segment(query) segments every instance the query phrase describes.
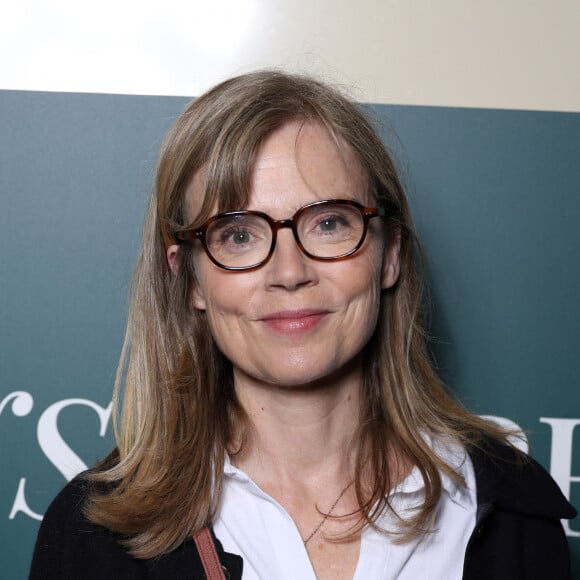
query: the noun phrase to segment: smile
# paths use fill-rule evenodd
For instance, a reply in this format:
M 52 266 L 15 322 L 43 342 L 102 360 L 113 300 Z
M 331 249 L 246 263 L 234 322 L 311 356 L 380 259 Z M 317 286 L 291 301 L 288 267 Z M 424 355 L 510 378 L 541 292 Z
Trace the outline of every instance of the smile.
M 315 309 L 303 309 L 299 310 L 294 310 L 275 312 L 264 316 L 261 320 L 268 328 L 282 334 L 294 334 L 306 332 L 311 330 L 318 326 L 329 313 L 327 310 Z

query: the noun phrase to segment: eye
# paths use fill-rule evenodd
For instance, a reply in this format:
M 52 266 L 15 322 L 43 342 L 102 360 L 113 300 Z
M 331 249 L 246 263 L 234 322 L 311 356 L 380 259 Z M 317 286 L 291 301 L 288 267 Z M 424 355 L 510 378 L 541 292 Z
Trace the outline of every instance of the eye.
M 330 215 L 318 220 L 317 228 L 324 232 L 329 232 L 334 231 L 341 227 L 348 226 L 348 222 L 343 216 L 335 215 Z
M 332 207 L 332 210 L 321 211 L 310 217 L 304 225 L 303 233 L 307 236 L 313 238 L 324 238 L 333 239 L 338 236 L 341 237 L 349 234 L 352 229 L 352 225 L 350 217 L 347 213 Z
M 252 251 L 262 247 L 264 243 L 268 244 L 270 237 L 269 233 L 270 229 L 268 223 L 264 220 L 256 216 L 238 215 L 229 216 L 216 220 L 208 230 L 206 237 L 208 245 L 214 252 L 231 254 Z
M 229 228 L 221 232 L 220 238 L 221 244 L 229 244 L 241 246 L 249 244 L 256 240 L 257 236 L 246 228 L 237 227 L 235 228 Z

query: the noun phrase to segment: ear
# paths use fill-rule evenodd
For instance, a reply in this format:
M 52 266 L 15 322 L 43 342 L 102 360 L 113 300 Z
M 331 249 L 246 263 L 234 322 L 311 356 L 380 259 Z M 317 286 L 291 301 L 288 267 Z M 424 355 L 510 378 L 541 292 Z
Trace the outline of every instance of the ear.
M 179 249 L 179 245 L 174 244 L 169 246 L 166 253 L 168 264 L 173 274 L 177 274 L 179 267 L 179 258 L 178 253 Z M 192 292 L 192 303 L 195 308 L 201 310 L 206 310 L 206 302 L 202 290 L 196 278 L 194 281 L 194 286 Z
M 396 227 L 392 232 L 388 245 L 384 251 L 382 272 L 381 281 L 381 289 L 387 289 L 395 285 L 399 277 L 400 271 L 400 260 L 401 232 L 400 227 Z
M 179 245 L 173 244 L 168 247 L 166 253 L 168 264 L 173 274 L 177 274 L 179 269 L 178 256 Z

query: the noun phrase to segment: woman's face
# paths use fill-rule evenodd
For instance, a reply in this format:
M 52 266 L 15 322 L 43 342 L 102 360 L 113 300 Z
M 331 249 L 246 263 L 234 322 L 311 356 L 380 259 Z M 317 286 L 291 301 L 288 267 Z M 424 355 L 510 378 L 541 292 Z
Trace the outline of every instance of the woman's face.
M 194 254 L 197 281 L 192 298 L 194 307 L 206 312 L 213 335 L 220 349 L 233 364 L 235 382 L 245 381 L 286 387 L 307 386 L 328 377 L 338 378 L 357 357 L 373 333 L 377 320 L 381 289 L 395 284 L 398 274 L 398 247 L 386 248 L 380 217 L 370 220 L 367 237 L 361 249 L 349 259 L 335 262 L 315 261 L 302 254 L 288 228 L 279 230 L 275 251 L 271 259 L 259 269 L 247 272 L 229 272 L 214 265 L 199 245 Z M 313 201 L 335 198 L 356 200 L 364 205 L 375 205 L 366 193 L 366 178 L 358 161 L 346 145 L 339 146 L 319 124 L 290 122 L 268 136 L 256 159 L 248 208 L 266 213 L 275 219 L 289 218 L 301 207 Z M 199 176 L 189 187 L 189 202 L 193 209 L 202 195 Z

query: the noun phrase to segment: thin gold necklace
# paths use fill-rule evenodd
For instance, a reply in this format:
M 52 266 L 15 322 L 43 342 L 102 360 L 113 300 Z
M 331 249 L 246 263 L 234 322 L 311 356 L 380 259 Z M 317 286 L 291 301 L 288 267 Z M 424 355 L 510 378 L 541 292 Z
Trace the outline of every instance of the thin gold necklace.
M 343 489 L 328 511 L 324 515 L 321 520 L 316 527 L 310 534 L 307 538 L 303 540 L 305 547 L 308 543 L 316 534 L 321 528 L 332 513 L 349 488 L 352 484 L 352 481 Z

